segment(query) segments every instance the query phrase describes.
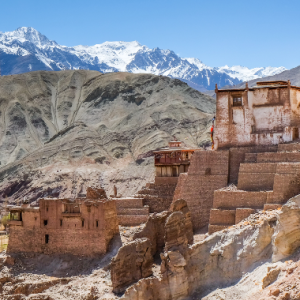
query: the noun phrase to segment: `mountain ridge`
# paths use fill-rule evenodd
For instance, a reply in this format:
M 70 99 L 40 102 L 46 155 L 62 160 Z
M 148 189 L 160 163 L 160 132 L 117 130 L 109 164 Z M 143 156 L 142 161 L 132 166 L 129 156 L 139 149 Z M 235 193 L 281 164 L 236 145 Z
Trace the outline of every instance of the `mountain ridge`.
M 213 90 L 216 82 L 220 87 L 228 85 L 235 85 L 247 80 L 277 74 L 287 69 L 280 67 L 255 68 L 251 69 L 240 66 L 209 67 L 200 60 L 196 58 L 181 58 L 172 50 L 156 48 L 151 49 L 135 41 L 131 42 L 107 42 L 90 46 L 79 45 L 71 47 L 60 45 L 56 42 L 49 39 L 32 27 L 21 27 L 14 31 L 0 33 L 0 64 L 2 75 L 9 75 L 23 73 L 30 71 L 45 70 L 53 70 L 51 71 L 85 69 L 99 71 L 103 73 L 114 72 L 149 73 L 156 75 L 163 75 L 168 77 L 181 79 L 190 84 L 195 88 L 202 91 Z

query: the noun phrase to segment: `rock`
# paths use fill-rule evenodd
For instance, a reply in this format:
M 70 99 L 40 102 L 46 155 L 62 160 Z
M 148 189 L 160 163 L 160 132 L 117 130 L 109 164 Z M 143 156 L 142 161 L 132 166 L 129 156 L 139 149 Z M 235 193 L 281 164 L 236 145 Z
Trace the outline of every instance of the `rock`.
M 267 286 L 271 284 L 275 281 L 276 281 L 278 276 L 281 271 L 280 269 L 271 269 L 263 279 L 263 281 L 262 288 L 266 288 Z
M 4 264 L 9 266 L 13 266 L 15 264 L 15 260 L 12 256 L 8 255 L 7 255 L 4 261 Z
M 188 241 L 189 244 L 193 244 L 193 227 L 192 222 L 191 213 L 189 209 L 186 201 L 182 199 L 178 199 L 180 200 L 174 200 L 172 204 L 171 205 L 170 210 L 174 212 L 176 211 L 180 211 L 184 214 L 185 220 L 185 226 L 186 234 Z
M 92 187 L 88 187 L 86 191 L 86 198 L 89 199 L 107 199 L 106 193 L 104 189 Z
M 300 228 L 298 224 L 300 223 L 300 194 L 290 199 L 282 208 L 278 215 L 278 222 L 273 239 L 273 244 L 274 246 L 272 260 L 275 262 L 288 256 L 292 254 L 300 245 L 300 238 L 299 240 L 300 232 Z
M 273 289 L 270 290 L 270 295 L 276 296 L 276 297 L 280 294 L 280 290 L 277 288 Z
M 220 288 L 223 284 L 227 286 L 235 282 L 256 263 L 261 260 L 271 259 L 272 253 L 272 236 L 274 232 L 274 228 L 270 226 L 269 221 L 275 215 L 261 217 L 256 225 L 236 226 L 230 229 L 212 234 L 203 241 L 188 247 L 188 241 L 185 229 L 185 219 L 182 212 L 176 211 L 171 214 L 166 221 L 165 248 L 165 253 L 160 255 L 162 259 L 161 270 L 162 278 L 150 278 L 144 279 L 142 284 L 137 283 L 127 289 L 122 299 L 131 300 L 143 300 L 150 299 L 154 300 L 163 299 L 177 300 L 195 296 L 195 299 L 202 299 L 201 291 L 211 289 Z
M 152 255 L 154 255 L 158 252 L 162 252 L 165 245 L 165 223 L 168 217 L 171 213 L 172 212 L 165 211 L 164 212 L 155 214 L 152 214 L 148 219 L 143 229 L 140 231 L 134 234 L 133 239 L 142 238 L 148 238 L 151 242 L 151 251 Z
M 187 233 L 185 223 L 185 218 L 183 213 L 179 211 L 178 212 L 174 212 L 167 218 L 165 226 L 165 251 L 180 249 L 183 251 L 187 248 L 188 242 Z
M 138 239 L 123 246 L 119 250 L 116 256 L 112 259 L 111 264 L 111 278 L 114 292 L 119 293 L 123 292 L 129 285 L 137 281 L 142 278 L 145 278 L 152 275 L 152 268 L 153 258 L 151 252 L 151 247 L 150 240 L 146 238 Z

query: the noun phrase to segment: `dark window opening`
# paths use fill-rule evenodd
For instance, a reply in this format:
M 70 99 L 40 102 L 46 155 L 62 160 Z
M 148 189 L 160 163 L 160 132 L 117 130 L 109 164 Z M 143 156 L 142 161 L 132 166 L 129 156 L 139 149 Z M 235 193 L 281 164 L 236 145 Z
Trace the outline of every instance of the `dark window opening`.
M 61 218 L 60 222 L 60 226 L 62 226 L 63 220 Z
M 46 211 L 48 212 L 48 207 L 46 207 Z
M 98 227 L 98 221 L 96 221 L 96 227 Z
M 175 167 L 172 168 L 172 173 L 173 177 L 177 177 L 177 168 Z
M 35 222 L 37 219 L 37 217 L 35 217 Z
M 299 139 L 299 132 L 298 128 L 293 128 L 293 140 Z
M 48 223 L 48 220 L 44 220 L 44 225 L 45 227 Z
M 242 97 L 234 97 L 233 100 L 233 106 L 242 106 Z
M 47 233 L 45 236 L 45 243 L 48 244 L 49 240 L 49 235 Z
M 211 168 L 206 168 L 205 173 L 205 175 L 211 175 Z
M 82 227 L 84 227 L 84 220 L 82 220 Z

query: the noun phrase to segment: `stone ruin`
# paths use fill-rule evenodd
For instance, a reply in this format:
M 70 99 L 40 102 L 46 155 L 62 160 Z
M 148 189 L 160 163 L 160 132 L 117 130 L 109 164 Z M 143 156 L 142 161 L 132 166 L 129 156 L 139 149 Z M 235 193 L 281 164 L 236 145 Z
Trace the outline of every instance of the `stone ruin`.
M 74 255 L 81 255 L 90 256 L 103 254 L 107 252 L 109 244 L 113 237 L 119 233 L 116 205 L 114 200 L 108 200 L 103 189 L 87 188 L 87 198 L 79 198 L 72 201 L 69 199 L 45 198 L 39 200 L 39 207 L 31 207 L 29 203 L 10 208 L 10 214 L 11 218 L 9 222 L 10 236 L 7 253 L 22 252 L 32 252 L 50 254 L 61 254 L 66 253 Z
M 120 248 L 116 256 L 112 259 L 111 266 L 111 276 L 114 292 L 119 293 L 124 292 L 129 285 L 141 279 L 152 275 L 153 256 L 159 253 L 162 259 L 162 273 L 166 272 L 167 267 L 165 262 L 168 258 L 167 254 L 160 254 L 164 251 L 167 253 L 178 250 L 181 253 L 186 253 L 189 244 L 193 244 L 193 233 L 190 212 L 184 200 L 176 200 L 169 211 L 165 211 L 161 213 L 151 215 L 148 220 L 143 229 L 134 235 L 134 241 L 124 245 Z

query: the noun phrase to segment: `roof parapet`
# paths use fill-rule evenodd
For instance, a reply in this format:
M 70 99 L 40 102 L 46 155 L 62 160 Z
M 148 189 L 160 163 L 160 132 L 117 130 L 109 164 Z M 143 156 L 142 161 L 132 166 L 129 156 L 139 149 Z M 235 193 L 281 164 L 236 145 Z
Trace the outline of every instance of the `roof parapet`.
M 287 81 L 277 80 L 279 81 L 265 81 L 257 82 L 256 84 L 257 86 L 261 86 L 268 85 L 268 86 L 273 85 L 289 85 L 289 80 Z

